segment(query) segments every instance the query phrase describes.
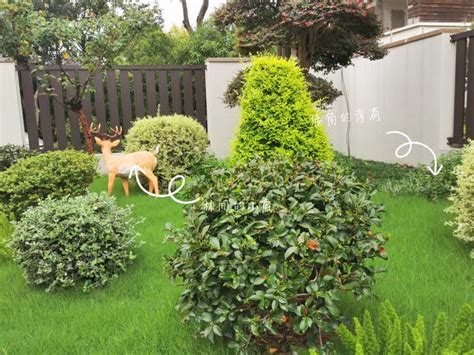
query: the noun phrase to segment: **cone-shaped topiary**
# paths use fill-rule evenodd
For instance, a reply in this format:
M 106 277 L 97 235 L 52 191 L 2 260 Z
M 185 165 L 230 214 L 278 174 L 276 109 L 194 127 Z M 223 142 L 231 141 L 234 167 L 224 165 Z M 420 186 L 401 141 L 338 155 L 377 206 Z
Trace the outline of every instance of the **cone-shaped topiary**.
M 329 161 L 333 159 L 333 151 L 319 118 L 319 113 L 312 105 L 303 73 L 294 60 L 274 57 L 260 57 L 253 59 L 251 68 L 247 73 L 241 101 L 242 114 L 239 128 L 233 148 L 233 161 L 247 161 L 256 156 L 267 158 L 282 155 L 290 158 L 300 153 L 318 161 Z

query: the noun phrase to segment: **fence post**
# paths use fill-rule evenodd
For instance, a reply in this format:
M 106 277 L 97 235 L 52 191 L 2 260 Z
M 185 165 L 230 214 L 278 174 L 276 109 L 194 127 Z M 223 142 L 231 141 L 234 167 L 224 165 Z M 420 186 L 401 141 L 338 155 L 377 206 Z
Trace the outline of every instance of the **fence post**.
M 5 144 L 25 145 L 25 135 L 21 102 L 20 91 L 17 73 L 15 69 L 15 64 L 12 60 L 5 58 L 0 58 L 0 106 L 1 110 L 0 119 L 0 146 L 7 145 Z
M 229 142 L 234 138 L 239 121 L 240 111 L 238 107 L 230 109 L 223 102 L 224 93 L 227 88 L 228 84 L 240 70 L 244 69 L 248 64 L 248 59 L 242 58 L 209 58 L 206 62 L 206 93 L 208 134 L 212 152 L 219 158 L 223 158 L 228 156 L 230 152 Z

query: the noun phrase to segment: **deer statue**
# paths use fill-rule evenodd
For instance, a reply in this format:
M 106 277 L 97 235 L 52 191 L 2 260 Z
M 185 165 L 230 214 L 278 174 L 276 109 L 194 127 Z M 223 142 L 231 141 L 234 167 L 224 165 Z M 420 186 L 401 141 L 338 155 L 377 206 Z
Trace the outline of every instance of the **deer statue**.
M 89 130 L 94 137 L 96 144 L 100 147 L 108 174 L 108 190 L 109 196 L 112 192 L 116 176 L 121 178 L 124 190 L 126 196 L 129 196 L 129 189 L 128 178 L 133 166 L 137 166 L 142 169 L 144 174 L 149 181 L 149 191 L 159 195 L 158 178 L 152 173 L 157 164 L 156 155 L 150 152 L 142 151 L 131 153 L 126 153 L 114 156 L 111 149 L 119 145 L 122 132 L 122 128 L 117 127 L 112 131 L 112 135 L 104 134 L 100 133 L 100 123 L 96 128 L 92 123 Z

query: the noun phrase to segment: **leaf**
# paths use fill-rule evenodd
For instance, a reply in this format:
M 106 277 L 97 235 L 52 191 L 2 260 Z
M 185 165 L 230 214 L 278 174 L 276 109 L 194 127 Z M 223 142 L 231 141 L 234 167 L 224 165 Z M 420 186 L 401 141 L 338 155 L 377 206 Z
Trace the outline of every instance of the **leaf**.
M 284 257 L 286 258 L 284 259 L 287 259 L 298 250 L 298 247 L 294 246 L 289 248 L 288 248 L 285 253 Z
M 215 237 L 211 237 L 209 240 L 209 241 L 211 245 L 214 250 L 219 250 L 220 248 L 220 243 L 219 239 Z

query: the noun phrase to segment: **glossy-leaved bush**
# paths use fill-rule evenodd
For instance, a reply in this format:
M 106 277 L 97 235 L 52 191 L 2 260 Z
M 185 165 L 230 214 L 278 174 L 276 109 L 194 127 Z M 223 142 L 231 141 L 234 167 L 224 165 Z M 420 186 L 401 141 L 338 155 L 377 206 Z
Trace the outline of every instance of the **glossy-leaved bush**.
M 157 157 L 158 163 L 155 169 L 155 173 L 159 178 L 161 183 L 167 185 L 170 179 L 178 174 L 189 175 L 192 162 L 205 155 L 208 144 L 207 134 L 203 126 L 191 117 L 176 115 L 167 116 L 149 117 L 136 121 L 128 133 L 126 139 L 125 147 L 127 152 L 132 152 L 145 150 L 151 152 L 158 150 Z
M 242 112 L 236 139 L 233 143 L 233 149 L 232 160 L 237 161 L 247 161 L 258 155 L 265 159 L 280 156 L 292 157 L 302 153 L 314 160 L 321 161 L 329 161 L 333 159 L 333 151 L 319 117 L 321 113 L 317 111 L 312 103 L 302 71 L 294 60 L 275 57 L 257 57 L 252 60 L 252 65 L 246 75 L 240 105 Z
M 353 332 L 345 325 L 341 324 L 337 329 L 337 333 L 345 349 L 344 354 L 365 355 L 392 354 L 427 354 L 431 355 L 446 354 L 471 354 L 474 350 L 474 310 L 468 303 L 462 306 L 454 322 L 448 322 L 448 316 L 444 313 L 439 314 L 433 327 L 427 329 L 423 315 L 417 315 L 416 322 L 412 323 L 400 317 L 388 300 L 380 304 L 376 320 L 373 320 L 371 313 L 366 309 L 362 320 L 356 317 L 353 320 Z M 453 324 L 453 328 L 449 330 L 449 323 Z
M 456 215 L 455 220 L 448 224 L 455 226 L 454 235 L 455 237 L 472 246 L 474 243 L 474 142 L 471 142 L 464 150 L 462 162 L 456 169 L 457 186 L 454 188 L 454 192 L 450 198 L 452 205 L 448 210 Z M 474 259 L 474 249 L 472 249 L 470 255 Z
M 202 194 L 199 202 L 187 208 L 185 227 L 177 229 L 170 228 L 170 239 L 179 247 L 168 260 L 170 277 L 182 279 L 184 290 L 179 299 L 179 308 L 185 320 L 196 324 L 200 336 L 213 340 L 216 336 L 228 337 L 230 346 L 244 352 L 250 347 L 276 348 L 284 352 L 293 344 L 304 345 L 317 340 L 314 334 L 326 335 L 340 318 L 337 294 L 342 289 L 361 296 L 369 293 L 374 281 L 374 275 L 380 270 L 364 263 L 369 259 L 385 257 L 385 237 L 371 229 L 380 222 L 382 206 L 375 204 L 365 186 L 346 175 L 335 164 L 310 162 L 301 157 L 295 162 L 286 159 L 265 161 L 257 159 L 226 169 L 219 169 L 209 176 L 211 188 Z
M 14 259 L 21 268 L 28 283 L 42 287 L 49 291 L 55 288 L 66 288 L 81 283 L 84 290 L 101 286 L 124 271 L 135 257 L 133 250 L 139 245 L 136 240 L 137 234 L 135 228 L 136 222 L 132 219 L 130 208 L 123 208 L 116 205 L 115 199 L 104 194 L 91 193 L 83 196 L 67 197 L 60 200 L 45 199 L 36 206 L 27 210 L 20 221 L 16 223 L 11 243 Z
M 47 197 L 55 199 L 68 195 L 74 196 L 84 194 L 96 173 L 97 159 L 92 155 L 72 150 L 70 151 L 54 151 L 23 159 L 19 161 L 4 172 L 0 172 L 0 211 L 8 215 L 12 214 L 18 219 L 27 208 L 35 205 L 41 200 Z

